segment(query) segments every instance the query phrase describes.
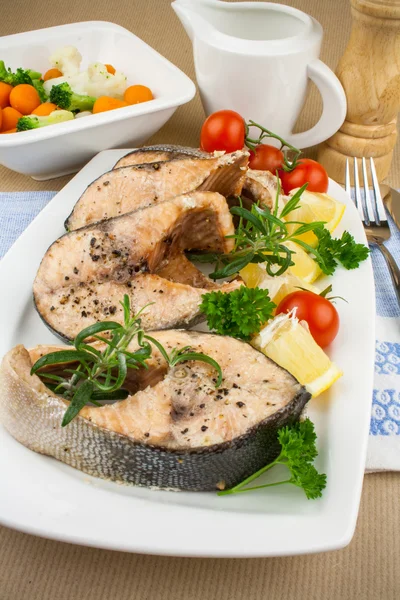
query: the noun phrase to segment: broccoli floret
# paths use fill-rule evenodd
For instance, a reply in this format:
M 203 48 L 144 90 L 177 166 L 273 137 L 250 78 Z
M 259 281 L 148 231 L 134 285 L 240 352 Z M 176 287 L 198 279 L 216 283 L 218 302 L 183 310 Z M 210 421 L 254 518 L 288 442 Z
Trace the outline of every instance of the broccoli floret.
M 33 86 L 37 91 L 39 95 L 41 102 L 43 103 L 47 101 L 49 97 L 44 87 L 44 82 L 42 79 L 38 78 L 39 79 L 32 79 L 32 84 Z
M 31 79 L 34 80 L 40 80 L 42 77 L 41 73 L 39 72 L 28 69 L 27 72 Z
M 64 110 L 57 110 L 46 116 L 40 116 L 30 115 L 22 117 L 18 120 L 17 125 L 17 132 L 30 130 L 74 119 L 74 115 L 72 112 Z
M 50 93 L 50 101 L 63 109 L 73 111 L 83 111 L 92 110 L 96 99 L 95 97 L 88 96 L 75 93 L 67 82 L 62 83 L 52 87 Z
M 7 70 L 4 61 L 0 61 L 0 80 L 13 86 L 20 84 L 28 84 L 32 85 L 32 80 L 28 72 L 21 68 L 18 68 L 14 74 L 9 67 Z
M 19 67 L 14 74 L 9 68 L 6 68 L 4 61 L 0 61 L 0 80 L 13 86 L 14 87 L 20 84 L 28 84 L 33 86 L 38 91 L 41 102 L 47 102 L 48 96 L 43 86 L 43 82 L 41 79 L 41 73 L 30 70 L 25 70 Z

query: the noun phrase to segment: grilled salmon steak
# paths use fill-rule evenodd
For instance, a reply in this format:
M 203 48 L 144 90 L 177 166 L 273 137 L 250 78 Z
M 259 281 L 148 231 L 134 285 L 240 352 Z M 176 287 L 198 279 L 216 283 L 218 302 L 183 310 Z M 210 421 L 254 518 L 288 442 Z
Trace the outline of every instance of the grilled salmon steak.
M 70 231 L 83 227 L 91 223 L 121 215 L 142 208 L 163 202 L 181 194 L 197 190 L 215 191 L 227 197 L 232 195 L 236 196 L 241 193 L 249 154 L 246 150 L 217 157 L 201 158 L 186 155 L 163 162 L 153 162 L 149 164 L 136 164 L 112 170 L 102 175 L 92 183 L 88 187 L 79 199 L 65 223 L 66 230 Z
M 224 197 L 215 192 L 193 192 L 154 206 L 91 225 L 64 235 L 50 246 L 41 263 L 33 287 L 36 308 L 47 325 L 63 339 L 71 340 L 87 325 L 110 318 L 122 322 L 123 312 L 120 303 L 125 293 L 129 293 L 132 310 L 137 311 L 148 303 L 152 303 L 142 320 L 145 329 L 159 329 L 175 327 L 189 327 L 203 319 L 198 307 L 203 294 L 209 289 L 234 290 L 241 284 L 236 281 L 219 286 L 206 277 L 187 260 L 183 252 L 190 249 L 217 252 L 228 252 L 232 249 L 233 241 L 224 237 L 233 233 L 232 218 Z
M 34 451 L 51 456 L 90 475 L 123 483 L 160 488 L 202 491 L 233 486 L 278 456 L 277 429 L 298 419 L 310 395 L 290 374 L 246 343 L 231 338 L 192 331 L 168 330 L 151 334 L 167 349 L 189 347 L 195 352 L 206 353 L 220 364 L 223 374 L 222 386 L 216 388 L 217 372 L 208 364 L 198 361 L 187 361 L 170 368 L 155 346 L 147 368 L 131 372 L 130 395 L 124 400 L 98 407 L 86 406 L 68 426 L 61 428 L 61 422 L 68 403 L 49 390 L 36 375 L 30 376 L 31 367 L 38 357 L 56 348 L 39 347 L 28 352 L 23 346 L 17 346 L 4 357 L 0 370 L 0 418 L 11 435 Z M 128 349 L 134 351 L 138 346 L 133 342 Z

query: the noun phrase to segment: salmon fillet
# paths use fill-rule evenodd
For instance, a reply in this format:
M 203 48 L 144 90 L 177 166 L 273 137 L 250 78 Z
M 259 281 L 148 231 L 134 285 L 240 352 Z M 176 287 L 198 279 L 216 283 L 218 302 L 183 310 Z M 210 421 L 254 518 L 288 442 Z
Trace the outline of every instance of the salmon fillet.
M 216 372 L 208 363 L 190 361 L 169 367 L 155 347 L 147 369 L 132 371 L 129 383 L 130 395 L 124 400 L 98 407 L 86 406 L 67 427 L 61 428 L 61 422 L 68 403 L 50 391 L 36 375 L 30 376 L 31 366 L 39 356 L 56 348 L 39 347 L 28 352 L 23 346 L 17 346 L 5 356 L 0 368 L 0 420 L 15 439 L 34 451 L 51 456 L 90 475 L 124 483 L 160 488 L 194 490 L 213 490 L 233 486 L 276 458 L 280 450 L 277 440 L 277 429 L 298 419 L 310 395 L 290 374 L 246 343 L 230 338 L 205 333 L 171 330 L 154 332 L 153 336 L 167 349 L 189 347 L 194 351 L 208 354 L 220 364 L 223 374 L 222 385 L 216 389 Z M 129 349 L 136 350 L 136 342 Z
M 181 194 L 196 190 L 204 190 L 218 192 L 225 196 L 239 195 L 242 189 L 249 154 L 245 150 L 217 157 L 206 158 L 182 157 L 163 162 L 156 162 L 149 164 L 137 164 L 112 170 L 102 175 L 87 187 L 64 224 L 67 230 L 71 231 L 101 220 L 115 217 L 142 208 L 163 202 Z
M 219 286 L 207 278 L 186 259 L 183 252 L 189 249 L 217 252 L 230 252 L 234 241 L 225 237 L 233 233 L 232 218 L 225 200 L 220 194 L 209 192 L 195 192 L 177 197 L 170 201 L 105 221 L 68 233 L 53 243 L 44 256 L 35 279 L 33 289 L 36 308 L 45 322 L 55 333 L 68 340 L 73 339 L 82 328 L 108 317 L 122 323 L 123 313 L 120 303 L 125 293 L 129 294 L 132 306 L 135 311 L 152 302 L 142 319 L 144 329 L 159 329 L 177 326 L 188 327 L 202 319 L 199 307 L 202 295 L 209 289 L 233 290 L 242 284 L 236 281 Z

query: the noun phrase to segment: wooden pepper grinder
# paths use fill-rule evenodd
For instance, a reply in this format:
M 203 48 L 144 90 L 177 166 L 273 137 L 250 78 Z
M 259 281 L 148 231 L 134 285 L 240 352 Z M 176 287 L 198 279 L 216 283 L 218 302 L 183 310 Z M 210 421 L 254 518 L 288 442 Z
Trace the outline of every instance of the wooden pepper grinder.
M 344 88 L 348 102 L 346 119 L 339 131 L 327 141 L 320 145 L 318 159 L 324 165 L 330 177 L 343 184 L 346 159 L 350 157 L 373 157 L 379 181 L 384 179 L 389 171 L 397 135 L 396 129 L 397 115 L 400 109 L 400 0 L 350 0 L 353 22 L 351 34 L 346 50 L 338 65 L 336 73 Z

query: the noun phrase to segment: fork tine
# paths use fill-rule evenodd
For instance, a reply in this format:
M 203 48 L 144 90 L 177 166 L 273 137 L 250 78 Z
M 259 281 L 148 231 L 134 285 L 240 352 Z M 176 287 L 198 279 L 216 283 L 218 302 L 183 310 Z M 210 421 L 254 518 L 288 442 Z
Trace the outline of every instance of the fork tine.
M 349 160 L 347 157 L 346 161 L 345 174 L 345 188 L 347 193 L 351 196 L 351 192 L 350 173 L 349 164 Z
M 362 204 L 361 194 L 360 189 L 358 171 L 358 167 L 357 158 L 355 157 L 353 158 L 354 174 L 355 199 L 355 203 L 359 213 L 360 218 L 364 222 L 365 217 L 364 216 L 364 210 Z
M 365 198 L 366 209 L 368 221 L 367 225 L 375 222 L 375 215 L 373 210 L 369 188 L 368 178 L 366 166 L 366 161 L 364 157 L 362 159 L 362 166 L 363 178 Z
M 386 222 L 387 218 L 385 208 L 382 199 L 378 180 L 373 159 L 371 156 L 370 160 L 370 164 L 374 193 L 378 225 L 382 222 Z

